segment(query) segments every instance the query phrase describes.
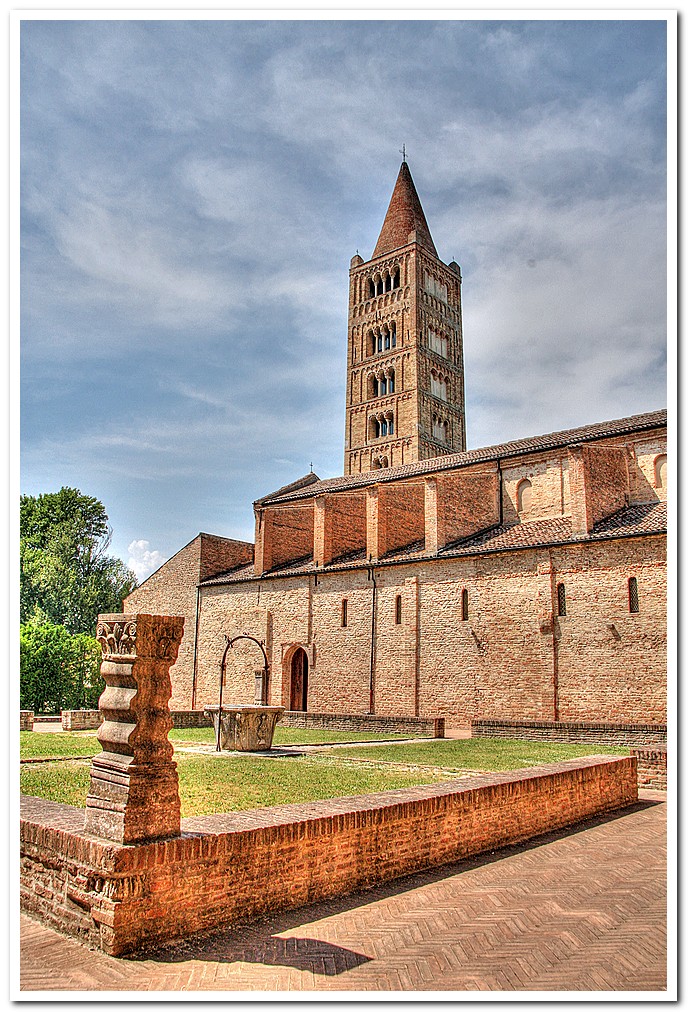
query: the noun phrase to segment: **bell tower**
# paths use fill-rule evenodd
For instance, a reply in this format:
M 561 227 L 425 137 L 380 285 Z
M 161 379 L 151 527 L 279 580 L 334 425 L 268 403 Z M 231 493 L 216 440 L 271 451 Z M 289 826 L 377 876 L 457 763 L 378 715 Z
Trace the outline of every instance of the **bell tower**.
M 346 389 L 346 427 L 343 474 L 354 475 L 379 468 L 396 468 L 406 463 L 465 449 L 465 409 L 463 389 L 463 336 L 461 320 L 461 272 L 457 263 L 444 264 L 438 257 L 408 165 L 404 159 L 372 257 L 365 262 L 358 254 L 352 259 L 349 274 L 349 324 Z
M 366 262 L 357 254 L 351 261 L 350 277 L 345 452 L 344 474 L 348 475 L 418 461 L 465 449 L 465 412 L 460 268 L 454 261 L 448 265 L 439 260 L 408 165 L 403 160 L 373 256 Z

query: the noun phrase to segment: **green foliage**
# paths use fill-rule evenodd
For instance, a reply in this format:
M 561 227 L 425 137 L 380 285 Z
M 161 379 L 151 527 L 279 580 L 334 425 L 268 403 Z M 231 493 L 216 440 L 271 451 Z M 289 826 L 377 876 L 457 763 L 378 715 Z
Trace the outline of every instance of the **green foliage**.
M 101 649 L 96 639 L 83 633 L 71 634 L 62 626 L 45 621 L 40 623 L 27 623 L 20 627 L 20 706 L 35 712 L 58 712 L 62 709 L 96 708 L 98 699 L 105 685 L 100 675 Z
M 118 559 L 107 555 L 111 534 L 105 509 L 98 499 L 84 495 L 77 489 L 62 487 L 59 492 L 36 496 L 22 495 L 20 502 L 20 622 L 47 623 L 64 626 L 70 633 L 94 633 L 98 613 L 119 612 L 122 601 L 136 586 L 135 575 Z

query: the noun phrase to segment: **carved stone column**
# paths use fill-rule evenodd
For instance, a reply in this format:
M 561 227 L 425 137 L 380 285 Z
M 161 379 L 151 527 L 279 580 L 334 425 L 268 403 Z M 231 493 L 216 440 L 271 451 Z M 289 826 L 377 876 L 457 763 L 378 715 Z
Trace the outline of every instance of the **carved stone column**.
M 178 836 L 180 832 L 180 803 L 176 763 L 172 761 L 173 747 L 167 738 L 173 724 L 169 709 L 171 693 L 170 667 L 176 659 L 183 632 L 184 618 L 141 614 L 99 615 L 96 636 L 104 652 L 100 671 L 107 685 L 98 703 L 104 720 L 98 732 L 103 751 L 92 760 L 90 790 L 87 798 L 85 832 L 120 843 L 131 844 Z

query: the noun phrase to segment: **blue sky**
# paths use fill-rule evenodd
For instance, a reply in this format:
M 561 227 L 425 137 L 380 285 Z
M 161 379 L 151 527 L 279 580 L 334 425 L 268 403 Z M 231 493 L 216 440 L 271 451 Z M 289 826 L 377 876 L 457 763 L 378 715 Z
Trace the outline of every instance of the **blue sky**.
M 33 21 L 21 23 L 22 177 L 21 492 L 36 494 L 71 485 L 104 501 L 113 529 L 112 551 L 144 576 L 201 531 L 253 540 L 252 500 L 314 469 L 322 478 L 342 473 L 349 260 L 357 251 L 370 258 L 406 145 L 411 170 L 441 259 L 462 265 L 468 445 L 473 447 L 666 406 L 666 27 L 664 21 Z

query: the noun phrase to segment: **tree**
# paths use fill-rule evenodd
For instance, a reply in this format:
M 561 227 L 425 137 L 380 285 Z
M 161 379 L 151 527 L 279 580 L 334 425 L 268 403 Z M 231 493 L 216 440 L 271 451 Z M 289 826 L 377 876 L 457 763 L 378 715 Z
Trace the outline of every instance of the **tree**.
M 98 613 L 120 611 L 122 601 L 137 585 L 135 575 L 119 560 L 106 554 L 112 536 L 106 511 L 101 501 L 64 486 L 59 492 L 36 496 L 22 495 L 20 501 L 20 622 L 46 622 L 64 626 L 69 633 L 93 633 Z
M 40 624 L 32 622 L 20 627 L 20 706 L 35 712 L 58 712 L 62 709 L 95 708 L 105 683 L 100 675 L 101 649 L 95 638 L 82 633 L 71 635 L 63 626 L 44 621 Z

